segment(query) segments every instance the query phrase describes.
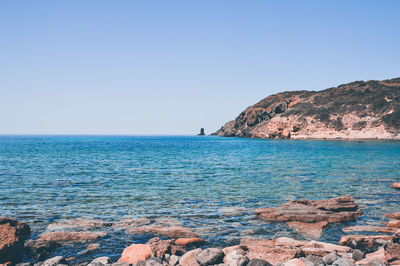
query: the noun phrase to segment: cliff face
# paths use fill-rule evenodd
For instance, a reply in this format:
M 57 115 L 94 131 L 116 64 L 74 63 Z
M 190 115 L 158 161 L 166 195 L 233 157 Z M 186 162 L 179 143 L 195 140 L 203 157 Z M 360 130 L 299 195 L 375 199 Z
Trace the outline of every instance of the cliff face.
M 400 78 L 381 81 L 358 81 L 320 91 L 294 91 L 279 93 L 268 97 L 243 111 L 235 120 L 228 122 L 219 130 L 214 135 L 234 137 L 265 138 L 317 139 L 395 139 L 400 140 Z

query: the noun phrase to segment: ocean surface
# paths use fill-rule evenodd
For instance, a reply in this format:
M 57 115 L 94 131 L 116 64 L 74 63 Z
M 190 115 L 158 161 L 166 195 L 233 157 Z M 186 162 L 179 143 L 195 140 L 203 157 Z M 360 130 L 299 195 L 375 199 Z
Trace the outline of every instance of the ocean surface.
M 352 195 L 365 214 L 356 221 L 329 225 L 324 231 L 321 240 L 336 243 L 342 234 L 341 228 L 351 225 L 380 225 L 387 221 L 383 214 L 400 210 L 400 191 L 391 188 L 391 184 L 400 179 L 400 142 L 377 141 L 262 140 L 218 137 L 164 136 L 0 136 L 0 216 L 12 217 L 29 223 L 33 230 L 33 238 L 37 238 L 51 223 L 76 218 L 95 218 L 115 223 L 124 218 L 146 217 L 150 219 L 165 218 L 190 228 L 206 240 L 208 246 L 223 246 L 237 244 L 241 238 L 250 237 L 272 238 L 286 236 L 303 239 L 284 223 L 270 223 L 257 219 L 254 214 L 255 208 L 277 206 L 294 198 L 323 199 L 345 195 Z M 87 242 L 61 247 L 53 254 L 76 257 L 81 261 L 105 255 L 117 260 L 124 247 L 132 243 L 143 243 L 153 236 L 128 234 L 124 231 L 107 227 L 96 230 L 108 231 L 108 235 L 97 241 L 101 247 L 94 253 L 82 255 L 76 253 L 86 248 Z

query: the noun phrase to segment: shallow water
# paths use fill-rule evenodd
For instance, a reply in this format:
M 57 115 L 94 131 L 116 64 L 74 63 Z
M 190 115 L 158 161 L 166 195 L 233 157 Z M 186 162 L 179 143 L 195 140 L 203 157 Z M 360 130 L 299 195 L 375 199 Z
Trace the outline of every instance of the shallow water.
M 400 210 L 400 192 L 391 188 L 391 183 L 400 180 L 400 142 L 380 141 L 342 141 L 264 140 L 212 137 L 195 137 L 83 136 L 0 136 L 0 215 L 28 222 L 34 230 L 33 237 L 38 237 L 52 222 L 81 217 L 96 218 L 113 222 L 128 217 L 147 217 L 152 219 L 167 217 L 178 219 L 183 225 L 191 228 L 208 241 L 208 245 L 219 246 L 238 243 L 241 237 L 259 237 L 272 238 L 280 236 L 301 237 L 284 224 L 264 222 L 255 218 L 254 208 L 276 206 L 290 200 L 299 198 L 324 199 L 348 194 L 354 197 L 365 214 L 354 222 L 330 225 L 325 229 L 321 240 L 335 242 L 340 238 L 342 228 L 350 225 L 381 224 L 387 221 L 383 214 Z M 108 228 L 104 228 L 109 234 L 98 242 L 102 245 L 98 251 L 89 255 L 77 256 L 80 261 L 103 255 L 117 259 L 125 246 L 131 243 L 147 241 L 151 236 L 130 235 Z M 75 257 L 87 244 L 77 244 L 59 249 L 54 253 Z

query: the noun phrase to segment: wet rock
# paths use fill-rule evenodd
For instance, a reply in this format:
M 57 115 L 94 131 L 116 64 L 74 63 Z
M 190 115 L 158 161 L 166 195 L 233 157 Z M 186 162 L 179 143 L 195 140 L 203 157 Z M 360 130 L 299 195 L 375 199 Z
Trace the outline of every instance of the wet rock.
M 37 261 L 41 261 L 42 260 L 46 257 L 54 250 L 61 246 L 61 244 L 55 241 L 49 240 L 51 241 L 41 240 L 28 240 L 25 244 L 25 249 L 29 255 Z
M 110 264 L 111 261 L 109 257 L 105 256 L 101 257 L 99 257 L 91 261 L 88 265 L 89 266 L 100 266 Z
M 56 222 L 52 224 L 49 225 L 46 230 L 49 231 L 57 231 L 69 229 L 89 229 L 105 227 L 113 225 L 110 223 L 108 223 L 98 219 L 93 219 L 77 218 L 79 219 L 63 220 L 65 221 Z
M 308 223 L 314 223 L 324 221 L 331 223 L 353 220 L 362 215 L 362 213 L 357 204 L 354 203 L 354 199 L 350 196 L 344 196 L 325 200 L 311 200 L 303 199 L 290 201 L 278 207 L 265 208 L 257 209 L 255 214 L 259 217 L 271 221 L 283 221 L 287 222 L 292 221 L 296 221 Z
M 322 259 L 325 264 L 331 264 L 337 260 L 338 260 L 339 257 L 334 253 L 328 253 L 330 254 L 325 255 Z
M 175 242 L 176 245 L 179 245 L 187 247 L 197 246 L 201 246 L 205 241 L 203 239 L 199 238 L 178 238 Z
M 379 241 L 379 240 L 383 240 L 386 241 L 391 240 L 392 236 L 388 235 L 373 235 L 369 236 L 365 235 L 343 235 L 339 241 L 339 245 L 347 246 L 359 249 L 364 250 L 364 249 L 369 250 L 378 246 L 380 246 Z
M 67 264 L 67 261 L 63 258 L 65 257 L 59 256 L 55 256 L 57 257 L 50 258 L 43 262 L 42 266 L 55 266 L 61 264 Z
M 53 232 L 42 234 L 39 239 L 39 240 L 46 241 L 53 241 L 61 243 L 74 242 L 83 242 L 96 240 L 107 235 L 107 234 L 108 233 L 99 231 L 100 232 L 84 231 L 67 231 L 63 232 Z
M 161 240 L 161 239 L 157 237 L 149 240 L 147 243 L 150 246 L 153 253 L 155 257 L 164 258 L 165 253 L 171 253 L 171 247 L 174 241 L 173 239 L 169 240 Z
M 31 231 L 30 227 L 25 223 L 15 220 L 8 218 L 0 218 L 0 263 L 12 262 L 15 263 L 20 262 L 23 254 L 24 246 L 24 241 L 30 237 Z
M 365 256 L 365 253 L 360 250 L 356 249 L 354 251 L 353 249 L 352 258 L 356 261 L 362 260 Z
M 400 212 L 395 212 L 393 213 L 389 213 L 385 214 L 386 217 L 397 220 L 400 220 Z
M 237 249 L 232 251 L 225 256 L 223 260 L 224 263 L 230 266 L 244 266 L 248 264 L 249 260 L 246 256 L 246 252 L 244 250 L 240 249 Z
M 183 266 L 199 266 L 200 264 L 196 261 L 195 256 L 202 251 L 199 247 L 198 249 L 193 250 L 186 253 L 182 256 L 179 262 L 180 265 Z
M 148 234 L 164 236 L 174 238 L 189 237 L 197 237 L 197 233 L 196 235 L 191 229 L 181 226 L 175 226 L 155 225 L 146 225 L 148 226 L 143 226 L 134 228 L 130 228 L 126 229 L 126 232 L 132 234 Z
M 340 258 L 331 264 L 333 265 L 331 266 L 353 266 L 354 264 L 353 262 L 347 259 Z
M 351 232 L 370 232 L 389 233 L 394 233 L 398 230 L 397 229 L 389 227 L 372 226 L 366 225 L 359 225 L 357 226 L 353 226 L 347 227 L 342 229 L 342 231 L 346 233 Z
M 154 257 L 150 257 L 150 258 L 146 260 L 145 266 L 163 266 L 163 262 L 160 258 Z
M 400 182 L 396 182 L 392 184 L 391 187 L 395 189 L 400 189 Z
M 386 224 L 388 227 L 396 228 L 400 228 L 400 220 L 392 220 L 390 221 Z
M 271 266 L 273 265 L 268 262 L 264 260 L 260 259 L 251 259 L 247 265 L 248 266 Z
M 195 255 L 195 258 L 197 262 L 201 265 L 212 265 L 216 264 L 223 263 L 224 254 L 222 250 L 217 248 L 208 248 L 204 250 L 203 250 Z
M 139 217 L 141 218 L 127 218 L 123 219 L 118 222 L 113 224 L 112 227 L 116 229 L 126 229 L 132 227 L 136 227 L 150 224 L 150 220 L 149 219 L 144 217 Z
M 218 212 L 223 215 L 228 216 L 238 215 L 244 212 L 245 210 L 244 208 L 238 207 L 222 207 L 218 209 Z
M 125 248 L 118 262 L 123 262 L 135 264 L 139 261 L 145 261 L 149 258 L 154 256 L 154 255 L 150 246 L 151 245 L 145 244 L 133 244 L 126 248 Z
M 305 223 L 296 221 L 292 221 L 287 223 L 288 225 L 305 238 L 307 239 L 311 239 L 316 240 L 320 238 L 322 233 L 323 228 L 329 223 L 326 221 L 311 223 Z
M 154 219 L 155 224 L 159 224 L 171 226 L 181 226 L 182 224 L 182 222 L 175 218 L 171 217 L 163 217 Z
M 88 245 L 86 249 L 82 251 L 78 252 L 78 255 L 82 255 L 94 252 L 95 251 L 98 249 L 99 249 L 100 245 L 99 243 L 96 243 Z

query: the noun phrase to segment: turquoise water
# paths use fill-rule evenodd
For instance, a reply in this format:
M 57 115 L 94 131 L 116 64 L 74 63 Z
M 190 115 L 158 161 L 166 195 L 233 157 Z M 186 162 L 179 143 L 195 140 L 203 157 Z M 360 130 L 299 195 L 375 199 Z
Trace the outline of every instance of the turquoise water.
M 113 221 L 128 217 L 147 217 L 151 218 L 170 217 L 178 219 L 184 226 L 190 227 L 213 246 L 219 246 L 238 243 L 241 237 L 264 237 L 269 238 L 281 236 L 302 238 L 284 224 L 264 222 L 255 218 L 254 209 L 261 207 L 276 206 L 289 200 L 301 198 L 322 199 L 348 194 L 354 197 L 363 210 L 364 215 L 355 221 L 344 224 L 329 225 L 322 237 L 323 241 L 338 242 L 343 227 L 356 224 L 381 224 L 386 221 L 384 214 L 388 212 L 400 211 L 400 192 L 390 188 L 392 182 L 400 180 L 400 142 L 378 141 L 312 141 L 290 140 L 264 140 L 212 137 L 193 137 L 85 136 L 0 136 L 0 214 L 28 222 L 34 230 L 33 238 L 44 232 L 47 225 L 64 219 L 90 217 Z M 110 234 L 98 242 L 102 245 L 99 251 L 81 259 L 106 255 L 117 258 L 125 246 L 133 242 L 142 242 L 152 236 L 127 235 L 123 232 L 104 228 Z M 55 253 L 73 257 L 86 246 L 77 244 L 73 247 L 65 247 Z

